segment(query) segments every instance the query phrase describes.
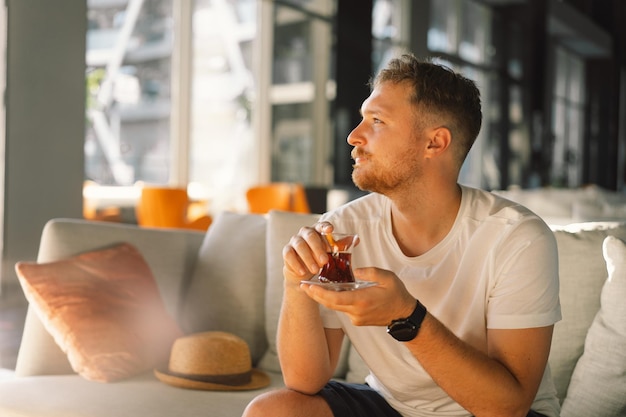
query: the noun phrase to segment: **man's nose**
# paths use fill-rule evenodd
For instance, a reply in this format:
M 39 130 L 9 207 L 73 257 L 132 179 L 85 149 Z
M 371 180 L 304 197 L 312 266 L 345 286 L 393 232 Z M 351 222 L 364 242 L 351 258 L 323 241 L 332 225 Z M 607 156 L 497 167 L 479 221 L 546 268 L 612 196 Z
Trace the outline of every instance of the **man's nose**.
M 360 123 L 348 134 L 347 139 L 347 143 L 353 146 L 355 146 L 363 143 L 364 139 L 363 134 L 362 136 L 360 128 L 362 124 L 363 123 Z

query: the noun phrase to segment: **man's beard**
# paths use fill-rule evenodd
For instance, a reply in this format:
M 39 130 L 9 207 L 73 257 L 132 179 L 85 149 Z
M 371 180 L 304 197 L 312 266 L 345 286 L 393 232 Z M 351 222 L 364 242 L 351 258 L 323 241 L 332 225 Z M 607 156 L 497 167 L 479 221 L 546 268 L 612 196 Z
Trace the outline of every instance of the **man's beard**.
M 401 189 L 403 186 L 418 180 L 420 176 L 421 170 L 418 164 L 413 160 L 412 156 L 408 156 L 392 167 L 387 169 L 377 169 L 370 166 L 366 168 L 353 167 L 352 176 L 353 183 L 361 190 L 387 195 L 394 191 Z M 372 162 L 368 160 L 368 165 Z
M 360 190 L 373 192 L 385 195 L 387 195 L 393 191 L 400 189 L 404 185 L 417 180 L 420 170 L 415 164 L 410 169 L 405 165 L 394 170 L 370 169 L 366 169 L 355 167 L 352 171 L 352 181 Z
M 360 169 L 354 166 L 352 174 L 352 180 L 355 185 L 362 191 L 376 192 L 381 188 L 378 179 L 373 176 L 366 173 L 360 172 L 356 172 Z

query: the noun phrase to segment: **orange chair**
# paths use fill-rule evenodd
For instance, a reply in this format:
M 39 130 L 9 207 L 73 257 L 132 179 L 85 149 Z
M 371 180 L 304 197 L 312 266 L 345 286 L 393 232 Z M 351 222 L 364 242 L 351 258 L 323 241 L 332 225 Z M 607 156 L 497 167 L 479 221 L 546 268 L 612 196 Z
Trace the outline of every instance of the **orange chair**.
M 310 213 L 310 209 L 304 188 L 302 184 L 282 182 L 271 183 L 271 184 L 255 186 L 247 190 L 246 196 L 250 213 L 264 214 L 273 209 L 303 213 Z
M 190 202 L 186 188 L 154 187 L 143 187 L 136 211 L 138 224 L 145 227 L 155 227 L 178 228 L 202 230 L 207 230 L 212 222 L 212 217 L 208 215 L 203 215 L 198 217 L 190 218 L 189 214 L 190 210 Z

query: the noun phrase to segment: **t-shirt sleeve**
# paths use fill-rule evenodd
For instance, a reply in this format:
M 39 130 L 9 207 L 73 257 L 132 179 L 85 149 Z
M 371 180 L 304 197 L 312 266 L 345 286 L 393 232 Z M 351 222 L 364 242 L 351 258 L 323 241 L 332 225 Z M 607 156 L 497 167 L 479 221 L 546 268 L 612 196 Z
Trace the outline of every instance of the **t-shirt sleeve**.
M 487 328 L 528 328 L 548 326 L 561 320 L 559 297 L 558 256 L 556 241 L 553 234 L 545 224 L 539 220 L 528 220 L 521 223 L 506 237 L 502 241 L 495 255 L 494 263 L 496 270 L 488 298 Z

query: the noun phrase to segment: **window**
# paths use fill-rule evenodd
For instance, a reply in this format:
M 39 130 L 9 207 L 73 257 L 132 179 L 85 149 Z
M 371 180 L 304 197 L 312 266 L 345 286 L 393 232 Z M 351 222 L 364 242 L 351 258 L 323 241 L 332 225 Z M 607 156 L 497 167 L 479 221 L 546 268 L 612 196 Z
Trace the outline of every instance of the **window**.
M 335 84 L 331 68 L 333 51 L 332 36 L 332 18 L 335 12 L 336 1 L 332 0 L 291 0 L 275 3 L 273 12 L 272 69 L 268 106 L 271 110 L 270 159 L 271 180 L 303 183 L 309 185 L 330 185 L 333 169 L 331 163 L 332 133 L 330 106 L 335 96 Z
M 245 190 L 253 184 L 274 181 L 293 181 L 315 186 L 332 185 L 333 117 L 329 114 L 335 94 L 333 67 L 333 23 L 337 0 L 294 0 L 262 3 L 256 0 L 197 0 L 190 2 L 167 0 L 93 0 L 89 1 L 88 66 L 88 127 L 85 140 L 86 178 L 103 185 L 132 187 L 136 182 L 180 185 L 188 184 L 197 198 L 209 201 L 209 211 L 245 210 Z M 521 66 L 515 43 L 500 46 L 492 33 L 498 14 L 475 0 L 431 0 L 427 38 L 422 40 L 432 55 L 476 81 L 483 95 L 484 126 L 461 172 L 461 182 L 495 189 L 508 180 L 521 180 L 530 152 L 523 144 L 528 143 L 522 120 Z M 411 0 L 375 0 L 373 13 L 374 69 L 379 69 L 391 57 L 410 48 Z M 502 117 L 508 117 L 503 129 Z M 507 50 L 507 60 L 500 57 Z M 507 110 L 502 103 L 511 103 Z M 502 168 L 507 170 L 503 181 Z
M 86 178 L 98 184 L 119 187 L 115 193 L 118 203 L 131 205 L 137 193 L 124 191 L 137 183 L 184 185 L 189 184 L 191 197 L 212 201 L 220 209 L 237 207 L 248 185 L 256 181 L 257 153 L 254 144 L 251 122 L 255 83 L 252 69 L 257 17 L 255 0 L 175 2 L 171 0 L 91 0 L 88 9 L 87 57 L 88 119 L 85 143 Z
M 190 128 L 188 133 L 190 140 L 188 152 L 183 147 L 180 152 L 180 166 L 183 171 L 179 175 L 181 183 L 191 183 L 201 194 L 201 198 L 208 200 L 212 211 L 217 212 L 225 209 L 246 210 L 245 192 L 248 187 L 258 182 L 258 146 L 252 120 L 257 80 L 253 72 L 255 40 L 257 32 L 257 9 L 255 0 L 221 1 L 195 0 L 192 17 L 191 52 L 189 57 L 180 57 L 191 62 L 190 108 L 189 120 Z M 180 137 L 186 135 L 183 125 Z
M 189 185 L 190 194 L 210 202 L 210 211 L 217 212 L 225 209 L 246 210 L 245 191 L 251 185 L 271 181 L 288 181 L 327 185 L 332 177 L 330 162 L 331 128 L 329 124 L 329 102 L 334 98 L 334 83 L 331 77 L 333 0 L 296 0 L 273 3 L 254 0 L 197 0 L 190 2 L 167 0 L 91 0 L 88 9 L 89 28 L 87 38 L 88 127 L 85 140 L 86 178 L 102 185 L 131 188 L 136 183 Z M 258 21 L 272 30 L 257 31 Z
M 491 125 L 489 121 L 491 116 L 500 117 L 494 110 L 498 109 L 497 82 L 493 68 L 495 49 L 492 43 L 492 27 L 494 18 L 491 9 L 474 1 L 446 0 L 430 0 L 430 20 L 427 38 L 427 47 L 432 54 L 439 57 L 436 61 L 462 73 L 467 77 L 475 81 L 481 93 L 483 101 L 483 127 L 465 162 L 460 174 L 460 183 L 480 187 L 497 183 L 499 179 L 491 141 L 489 141 Z
M 372 20 L 373 54 L 374 72 L 380 70 L 392 57 L 409 50 L 409 35 L 410 25 L 407 0 L 375 0 L 374 3 Z
M 554 136 L 553 155 L 551 177 L 553 185 L 567 187 L 576 187 L 581 185 L 582 179 L 582 172 L 581 153 L 583 149 L 584 106 L 584 80 L 585 76 L 584 61 L 578 56 L 561 47 L 557 47 L 555 55 L 555 78 L 552 104 L 553 108 L 552 129 Z
M 89 2 L 87 44 L 87 127 L 85 145 L 86 178 L 101 184 L 114 185 L 132 185 L 135 181 L 158 182 L 168 182 L 170 161 L 169 142 L 169 117 L 171 110 L 171 94 L 170 87 L 173 32 L 172 23 L 172 0 L 153 0 L 145 2 L 141 0 L 116 1 L 94 0 Z

